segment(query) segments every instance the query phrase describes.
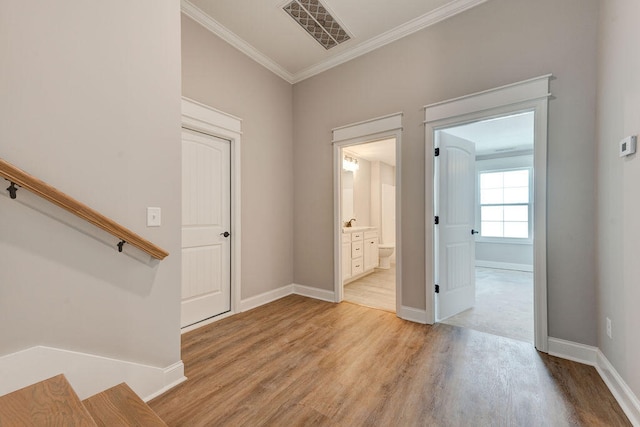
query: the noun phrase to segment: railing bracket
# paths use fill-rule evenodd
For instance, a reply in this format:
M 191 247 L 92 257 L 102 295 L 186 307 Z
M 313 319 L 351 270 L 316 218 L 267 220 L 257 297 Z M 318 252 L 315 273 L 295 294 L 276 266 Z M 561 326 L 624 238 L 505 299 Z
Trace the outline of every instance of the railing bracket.
M 118 252 L 123 252 L 123 246 L 126 242 L 123 240 L 122 240 L 117 244 L 118 248 Z
M 15 183 L 11 181 L 11 185 L 7 188 L 8 193 L 9 192 L 11 200 L 12 199 L 16 199 L 17 195 L 17 192 L 18 188 Z

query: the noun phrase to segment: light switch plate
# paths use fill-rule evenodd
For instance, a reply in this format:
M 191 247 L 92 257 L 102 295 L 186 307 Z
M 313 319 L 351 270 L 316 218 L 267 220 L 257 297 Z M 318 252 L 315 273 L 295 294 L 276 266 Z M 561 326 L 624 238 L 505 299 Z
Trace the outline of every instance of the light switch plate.
M 620 141 L 619 150 L 619 156 L 622 157 L 630 155 L 636 153 L 637 136 L 629 136 Z
M 147 226 L 150 227 L 159 227 L 161 224 L 161 208 L 157 207 L 148 207 L 147 210 Z

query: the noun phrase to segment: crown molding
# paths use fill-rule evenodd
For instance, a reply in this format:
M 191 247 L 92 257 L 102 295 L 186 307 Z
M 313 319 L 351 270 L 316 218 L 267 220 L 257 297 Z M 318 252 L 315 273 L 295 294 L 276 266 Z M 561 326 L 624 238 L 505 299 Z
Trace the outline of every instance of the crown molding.
M 382 34 L 366 41 L 336 56 L 330 58 L 318 64 L 296 73 L 293 77 L 293 83 L 299 82 L 370 52 L 430 26 L 440 22 L 485 2 L 489 0 L 453 0 L 445 5 Z
M 196 6 L 187 0 L 181 0 L 181 12 L 195 21 L 255 61 L 280 77 L 290 83 L 294 83 L 294 76 L 278 64 L 252 46 L 229 30 Z
M 355 46 L 337 55 L 294 74 L 289 72 L 245 41 L 233 33 L 187 0 L 181 0 L 181 11 L 185 14 L 263 66 L 290 83 L 295 84 L 337 66 L 426 28 L 488 1 L 489 0 L 453 0 L 443 6 L 384 33 Z

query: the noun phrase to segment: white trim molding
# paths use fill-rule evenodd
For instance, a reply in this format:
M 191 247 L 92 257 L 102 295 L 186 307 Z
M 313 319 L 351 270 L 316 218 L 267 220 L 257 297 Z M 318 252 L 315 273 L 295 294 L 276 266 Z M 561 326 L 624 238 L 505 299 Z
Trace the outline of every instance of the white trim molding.
M 640 426 L 640 401 L 601 351 L 597 349 L 597 355 L 596 369 L 611 392 L 631 422 L 635 426 Z
M 428 322 L 427 312 L 424 310 L 405 306 L 401 306 L 400 310 L 397 316 L 404 320 L 422 324 L 427 324 Z
M 42 346 L 38 346 L 4 356 L 0 358 L 0 396 L 59 374 L 64 374 L 80 398 L 84 399 L 125 381 L 143 400 L 147 401 L 186 380 L 184 373 L 184 366 L 181 361 L 163 368 L 89 354 Z
M 558 357 L 592 366 L 594 366 L 597 371 L 626 415 L 634 426 L 640 426 L 640 400 L 626 383 L 599 348 L 560 339 L 549 337 L 549 355 Z
M 292 73 L 288 71 L 247 42 L 232 32 L 196 6 L 187 0 L 181 0 L 181 11 L 186 15 L 258 63 L 271 71 L 289 83 L 294 84 L 321 73 L 414 33 L 438 23 L 483 3 L 488 0 L 453 0 L 444 5 L 395 28 L 370 39 L 357 44 L 357 38 L 352 38 L 353 47 L 296 73 Z
M 241 229 L 241 152 L 242 120 L 236 117 L 188 98 L 182 96 L 182 127 L 230 141 L 231 147 L 231 243 L 232 250 L 231 257 L 231 314 L 239 312 L 241 308 L 241 244 L 242 240 Z M 199 327 L 212 322 L 200 322 L 192 326 Z M 219 320 L 219 316 L 213 320 Z M 189 330 L 195 329 L 189 326 Z
M 317 288 L 294 284 L 293 287 L 293 293 L 299 295 L 328 302 L 335 302 L 335 292 Z
M 259 51 L 254 47 L 239 37 L 196 6 L 187 0 L 181 0 L 181 12 L 243 53 L 261 65 L 288 82 L 295 83 L 295 77 L 274 61 Z
M 250 310 L 269 303 L 290 295 L 294 293 L 294 286 L 291 284 L 245 299 L 241 300 L 240 311 L 242 312 Z
M 548 354 L 554 356 L 592 366 L 596 366 L 598 349 L 595 347 L 555 338 L 549 337 L 548 342 Z
M 534 230 L 533 238 L 534 252 L 534 336 L 535 348 L 545 353 L 548 349 L 547 287 L 546 218 L 547 164 L 547 142 L 548 100 L 551 95 L 549 89 L 551 74 L 542 76 L 452 99 L 424 106 L 425 121 L 425 164 L 432 164 L 435 175 L 435 132 L 450 127 L 527 111 L 534 111 L 534 210 L 533 214 Z M 435 176 L 425 176 L 425 249 L 427 254 L 433 252 L 433 257 L 426 260 L 426 308 L 429 324 L 436 322 L 436 295 L 433 291 L 435 284 L 435 259 L 437 252 L 433 219 L 437 215 L 433 184 Z
M 533 272 L 533 265 L 501 262 L 481 260 L 476 259 L 475 263 L 476 267 L 481 267 L 498 269 L 518 271 Z
M 342 149 L 350 146 L 392 138 L 396 141 L 395 147 L 396 165 L 395 171 L 396 193 L 396 239 L 395 252 L 397 261 L 396 266 L 396 313 L 400 314 L 402 303 L 402 194 L 402 135 L 403 129 L 402 124 L 403 112 L 395 113 L 350 124 L 332 129 L 333 155 L 334 199 L 334 301 L 340 303 L 343 299 L 344 289 L 342 281 L 342 202 L 341 198 L 342 164 Z

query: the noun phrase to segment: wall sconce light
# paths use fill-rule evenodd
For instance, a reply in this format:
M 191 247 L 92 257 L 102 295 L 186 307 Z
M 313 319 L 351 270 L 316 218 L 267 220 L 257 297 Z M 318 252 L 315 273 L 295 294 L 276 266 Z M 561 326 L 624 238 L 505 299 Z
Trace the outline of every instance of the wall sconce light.
M 354 172 L 358 170 L 359 168 L 358 160 L 348 156 L 344 156 L 343 161 L 343 169 L 346 171 L 350 171 Z

